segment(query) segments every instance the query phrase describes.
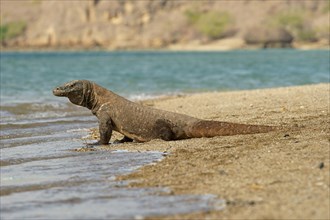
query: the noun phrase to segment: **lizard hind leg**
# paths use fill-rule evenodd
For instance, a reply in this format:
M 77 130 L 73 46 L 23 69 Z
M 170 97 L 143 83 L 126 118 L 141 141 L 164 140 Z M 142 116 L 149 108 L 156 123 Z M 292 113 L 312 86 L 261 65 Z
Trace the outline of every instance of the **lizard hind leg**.
M 118 144 L 128 142 L 133 142 L 133 139 L 130 138 L 126 136 L 125 135 L 122 139 L 118 140 L 118 139 L 114 141 L 114 144 Z
M 157 139 L 161 139 L 167 141 L 173 140 L 175 139 L 175 135 L 172 129 L 171 123 L 167 121 L 162 119 L 158 119 L 155 123 L 154 127 L 153 128 L 153 136 Z

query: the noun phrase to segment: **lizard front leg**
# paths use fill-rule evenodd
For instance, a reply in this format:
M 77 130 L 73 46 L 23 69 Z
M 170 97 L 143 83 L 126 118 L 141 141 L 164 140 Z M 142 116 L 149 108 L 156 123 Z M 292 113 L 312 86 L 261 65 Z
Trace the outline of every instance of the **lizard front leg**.
M 100 137 L 99 144 L 104 145 L 109 144 L 110 139 L 111 139 L 113 127 L 111 122 L 111 118 L 107 116 L 108 117 L 99 117 L 99 129 Z
M 111 139 L 113 127 L 111 119 L 107 114 L 99 114 L 97 116 L 99 123 L 99 128 L 100 140 L 94 143 L 88 144 L 86 144 L 92 146 L 97 145 L 105 145 L 109 144 L 110 139 Z

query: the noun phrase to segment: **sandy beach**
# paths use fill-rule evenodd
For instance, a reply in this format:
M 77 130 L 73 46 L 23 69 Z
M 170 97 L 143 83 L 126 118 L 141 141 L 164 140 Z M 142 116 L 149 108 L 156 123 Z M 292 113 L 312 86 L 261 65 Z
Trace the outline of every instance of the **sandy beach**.
M 329 115 L 330 97 L 329 84 L 314 85 L 245 91 L 203 93 L 145 101 L 143 104 L 152 107 L 186 114 L 204 119 L 244 123 L 280 126 L 279 130 L 264 134 L 257 134 L 195 139 L 168 142 L 157 140 L 145 143 L 127 143 L 102 148 L 115 149 L 125 149 L 135 151 L 155 150 L 170 153 L 161 162 L 143 167 L 136 172 L 126 176 L 119 177 L 120 180 L 134 180 L 131 187 L 167 187 L 171 190 L 171 194 L 213 194 L 227 201 L 225 210 L 163 217 L 160 219 L 329 219 L 329 167 L 330 157 L 329 153 L 330 139 Z M 113 138 L 121 138 L 116 133 Z

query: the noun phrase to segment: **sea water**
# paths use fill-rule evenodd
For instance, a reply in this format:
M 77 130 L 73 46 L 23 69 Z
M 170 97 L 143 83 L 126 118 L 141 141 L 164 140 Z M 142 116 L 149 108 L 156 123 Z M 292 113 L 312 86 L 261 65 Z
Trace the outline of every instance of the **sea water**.
M 97 126 L 97 120 L 88 110 L 73 105 L 65 98 L 52 96 L 52 89 L 65 82 L 76 79 L 86 79 L 91 80 L 131 100 L 135 100 L 167 95 L 212 91 L 238 90 L 287 86 L 329 82 L 329 50 L 302 51 L 294 50 L 256 50 L 252 51 L 209 52 L 152 52 L 148 51 L 134 52 L 2 52 L 0 57 L 1 83 L 0 123 L 1 179 L 1 219 L 20 219 L 24 218 L 43 219 L 97 219 L 140 218 L 146 216 L 182 213 L 223 208 L 225 203 L 211 195 L 194 195 L 176 196 L 164 195 L 168 189 L 145 189 L 124 187 L 129 183 L 116 181 L 116 176 L 129 173 L 144 165 L 157 162 L 163 158 L 161 152 L 92 151 L 88 152 L 77 152 L 73 150 L 86 146 L 82 138 L 88 135 L 90 128 Z

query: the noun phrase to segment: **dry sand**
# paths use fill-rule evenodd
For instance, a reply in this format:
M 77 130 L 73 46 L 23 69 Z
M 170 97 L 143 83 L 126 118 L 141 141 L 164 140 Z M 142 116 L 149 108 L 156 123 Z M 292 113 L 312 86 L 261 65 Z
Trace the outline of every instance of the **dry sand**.
M 168 187 L 172 194 L 214 194 L 227 201 L 226 207 L 223 211 L 200 212 L 181 215 L 160 217 L 166 219 L 330 219 L 329 173 L 330 159 L 329 151 L 330 143 L 330 126 L 329 122 L 330 106 L 330 83 L 306 86 L 246 91 L 205 93 L 147 101 L 142 103 L 157 108 L 186 114 L 205 119 L 244 123 L 283 126 L 281 130 L 263 134 L 241 135 L 223 137 L 203 138 L 167 142 L 159 140 L 155 140 L 147 143 L 128 143 L 105 147 L 109 149 L 148 150 L 166 151 L 170 153 L 165 159 L 156 164 L 143 167 L 136 172 L 118 179 L 124 179 L 137 180 L 130 185 L 137 187 Z

